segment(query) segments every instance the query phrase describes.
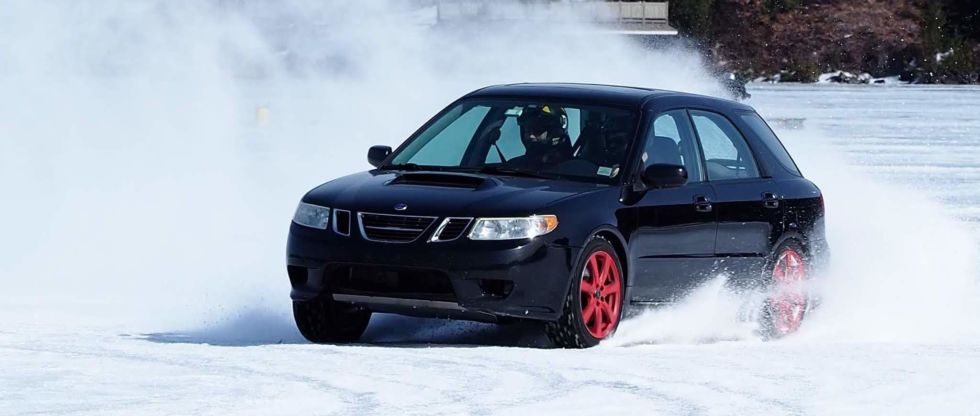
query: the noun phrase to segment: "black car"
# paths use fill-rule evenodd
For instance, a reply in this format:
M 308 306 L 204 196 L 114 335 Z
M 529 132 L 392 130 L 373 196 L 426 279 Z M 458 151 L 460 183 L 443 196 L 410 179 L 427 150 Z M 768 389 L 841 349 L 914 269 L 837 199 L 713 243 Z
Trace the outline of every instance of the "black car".
M 376 169 L 329 181 L 306 194 L 297 208 L 288 237 L 288 269 L 296 324 L 304 336 L 312 342 L 351 342 L 359 339 L 374 312 L 499 322 L 526 319 L 546 321 L 546 334 L 560 347 L 589 347 L 610 336 L 629 309 L 674 301 L 706 280 L 723 273 L 734 287 L 763 289 L 768 296 L 760 310 L 764 332 L 776 337 L 795 332 L 813 302 L 804 285 L 828 253 L 823 228 L 824 207 L 820 190 L 803 176 L 774 133 L 751 107 L 722 99 L 668 91 L 615 86 L 570 84 L 519 84 L 487 87 L 465 95 L 435 116 L 393 152 L 389 146 L 372 146 L 367 159 Z

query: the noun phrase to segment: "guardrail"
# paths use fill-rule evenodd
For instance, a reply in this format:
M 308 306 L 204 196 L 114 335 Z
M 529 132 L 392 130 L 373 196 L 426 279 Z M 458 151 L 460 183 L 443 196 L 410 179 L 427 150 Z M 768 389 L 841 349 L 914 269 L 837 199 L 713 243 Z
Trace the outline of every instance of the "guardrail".
M 606 1 L 527 2 L 517 3 L 486 0 L 438 0 L 436 4 L 438 19 L 444 21 L 477 18 L 488 20 L 591 20 L 603 23 L 641 23 L 646 22 L 667 24 L 668 19 L 669 1 L 633 1 L 629 2 L 619 1 L 614 2 Z
M 610 9 L 605 16 L 615 17 L 617 21 L 646 21 L 650 20 L 654 21 L 667 22 L 668 18 L 669 2 L 651 2 L 647 1 L 627 2 L 618 1 L 620 2 L 606 2 L 600 5 Z

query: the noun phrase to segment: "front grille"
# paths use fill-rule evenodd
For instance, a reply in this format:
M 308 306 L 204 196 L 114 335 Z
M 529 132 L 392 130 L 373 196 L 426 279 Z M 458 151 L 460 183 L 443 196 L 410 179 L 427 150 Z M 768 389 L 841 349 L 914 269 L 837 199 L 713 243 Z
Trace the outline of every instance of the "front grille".
M 368 240 L 382 242 L 407 243 L 417 240 L 431 225 L 437 217 L 417 216 L 412 216 L 366 213 L 358 213 L 360 229 L 363 237 Z
M 351 219 L 351 215 L 350 211 L 338 209 L 333 210 L 334 215 L 333 224 L 335 232 L 341 235 L 348 236 L 350 235 Z
M 462 235 L 469 225 L 473 218 L 449 217 L 444 220 L 434 234 L 431 240 L 435 242 L 444 241 L 449 241 L 457 239 Z

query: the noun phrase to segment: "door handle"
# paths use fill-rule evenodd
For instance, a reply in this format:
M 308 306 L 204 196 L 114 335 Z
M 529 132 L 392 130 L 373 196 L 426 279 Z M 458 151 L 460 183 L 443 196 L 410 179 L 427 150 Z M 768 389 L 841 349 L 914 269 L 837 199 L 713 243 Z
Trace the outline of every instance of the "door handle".
M 770 209 L 775 209 L 779 207 L 779 197 L 775 194 L 771 192 L 766 192 L 762 194 L 763 207 Z
M 713 206 L 709 198 L 705 196 L 697 195 L 699 196 L 695 196 L 695 201 L 694 203 L 696 211 L 701 212 L 712 212 Z

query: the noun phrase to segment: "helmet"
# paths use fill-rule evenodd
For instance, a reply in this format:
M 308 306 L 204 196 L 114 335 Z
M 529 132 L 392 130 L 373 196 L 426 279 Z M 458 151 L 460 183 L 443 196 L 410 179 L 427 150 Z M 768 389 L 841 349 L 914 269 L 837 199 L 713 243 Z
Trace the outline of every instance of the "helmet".
M 542 154 L 554 147 L 562 144 L 567 136 L 566 128 L 567 124 L 567 116 L 563 108 L 545 104 L 538 106 L 529 106 L 524 108 L 517 121 L 521 128 L 521 139 L 527 150 L 527 154 Z

